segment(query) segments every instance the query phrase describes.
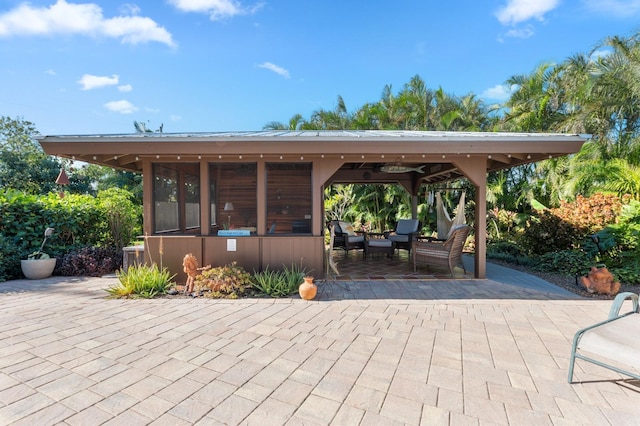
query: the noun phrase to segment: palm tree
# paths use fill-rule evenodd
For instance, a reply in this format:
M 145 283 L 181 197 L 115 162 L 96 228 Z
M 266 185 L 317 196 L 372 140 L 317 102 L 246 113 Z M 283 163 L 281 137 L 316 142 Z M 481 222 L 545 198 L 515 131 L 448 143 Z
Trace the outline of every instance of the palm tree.
M 396 99 L 392 92 L 392 85 L 385 85 L 382 92 L 380 101 L 375 105 L 377 105 L 379 129 L 400 129 L 400 124 L 402 121 L 401 114 L 397 105 L 396 104 Z
M 606 163 L 606 168 L 607 180 L 602 184 L 602 189 L 614 192 L 620 196 L 627 194 L 636 200 L 640 200 L 640 166 L 633 166 L 623 159 L 615 159 Z
M 336 108 L 332 111 L 323 110 L 323 109 L 313 112 L 310 120 L 308 124 L 305 128 L 316 130 L 342 130 L 349 129 L 351 124 L 351 118 L 348 112 L 344 101 L 342 97 L 338 96 Z
M 434 92 L 427 87 L 424 81 L 420 76 L 416 75 L 404 87 L 402 91 L 398 94 L 397 101 L 402 117 L 402 129 L 407 130 L 421 130 L 434 129 L 430 120 L 430 115 L 433 108 L 434 98 Z
M 531 74 L 513 76 L 507 80 L 507 85 L 518 88 L 512 93 L 505 105 L 508 109 L 504 119 L 510 129 L 527 132 L 541 132 L 548 131 L 557 119 L 559 105 L 557 83 L 558 69 L 553 63 L 542 63 Z
M 536 173 L 532 187 L 534 198 L 546 206 L 558 206 L 561 200 L 565 200 L 573 198 L 574 194 L 567 177 L 571 161 L 569 157 L 560 157 L 542 161 L 536 165 L 535 173 Z
M 459 111 L 461 126 L 461 130 L 468 131 L 480 131 L 485 130 L 496 120 L 492 120 L 489 115 L 493 110 L 498 108 L 498 106 L 487 108 L 483 101 L 474 94 L 470 93 L 459 99 Z
M 263 126 L 263 130 L 299 130 L 303 127 L 306 122 L 301 114 L 296 114 L 290 118 L 288 124 L 284 124 L 280 122 L 274 121 L 270 122 Z
M 136 133 L 153 133 L 154 131 L 148 128 L 144 122 L 140 121 L 141 122 L 135 121 L 133 122 Z M 163 131 L 163 124 L 161 123 L 159 127 L 155 132 L 162 133 Z

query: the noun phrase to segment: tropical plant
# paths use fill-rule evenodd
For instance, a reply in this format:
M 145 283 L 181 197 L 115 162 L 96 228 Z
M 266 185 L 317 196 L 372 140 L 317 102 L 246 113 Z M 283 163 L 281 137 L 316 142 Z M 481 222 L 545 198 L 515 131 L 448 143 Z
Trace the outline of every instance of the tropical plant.
M 306 129 L 323 130 L 340 130 L 349 129 L 351 126 L 351 116 L 348 112 L 344 99 L 340 96 L 338 96 L 336 108 L 333 111 L 329 111 L 321 109 L 313 112 L 309 121 L 305 123 L 303 127 Z
M 195 278 L 195 287 L 196 291 L 202 292 L 204 296 L 214 298 L 226 298 L 235 299 L 245 295 L 247 291 L 252 286 L 251 275 L 242 267 L 235 262 L 223 266 L 207 269 Z
M 286 297 L 296 292 L 307 274 L 304 268 L 297 265 L 293 265 L 290 267 L 283 266 L 283 270 L 270 270 L 268 266 L 262 271 L 253 273 L 253 286 L 260 291 L 272 297 Z
M 353 203 L 354 195 L 353 193 L 354 185 L 350 184 L 343 185 L 343 184 L 330 185 L 325 190 L 325 221 L 336 220 L 348 220 L 353 219 L 346 216 Z
M 590 267 L 595 265 L 596 261 L 593 256 L 581 250 L 563 250 L 559 251 L 545 253 L 537 257 L 537 262 L 533 265 L 536 270 L 547 272 L 555 272 L 569 276 L 584 275 L 589 271 Z
M 617 223 L 611 224 L 601 231 L 596 234 L 598 238 L 598 251 L 600 260 L 608 266 L 618 279 L 627 284 L 640 284 L 640 202 L 633 200 L 628 204 L 624 205 L 619 215 Z
M 152 132 L 162 133 L 163 131 L 163 124 L 161 123 L 158 129 L 154 131 L 154 130 L 148 128 L 145 122 L 141 121 L 134 121 L 133 124 L 136 131 L 136 133 L 154 133 Z
M 263 126 L 263 130 L 299 130 L 307 123 L 304 119 L 301 114 L 296 114 L 289 120 L 288 124 L 284 124 L 280 122 L 274 121 L 270 122 Z
M 132 194 L 122 189 L 115 188 L 111 188 L 98 193 L 97 200 L 101 209 L 104 213 L 109 229 L 107 244 L 113 246 L 118 252 L 135 240 L 135 236 L 141 234 L 142 212 L 142 207 L 134 203 Z
M 573 202 L 562 202 L 560 208 L 546 209 L 532 216 L 527 224 L 521 240 L 524 247 L 532 253 L 541 254 L 548 252 L 581 248 L 584 240 L 608 226 L 615 223 L 623 205 L 626 201 L 610 194 L 597 193 L 590 197 L 577 196 Z
M 152 298 L 166 293 L 169 288 L 175 284 L 173 280 L 176 274 L 172 275 L 165 267 L 161 271 L 156 264 L 147 265 L 145 264 L 133 264 L 126 271 L 122 271 L 117 273 L 119 283 L 106 289 L 110 296 L 116 298 Z
M 505 115 L 505 122 L 513 131 L 540 132 L 548 130 L 558 119 L 559 100 L 558 99 L 559 93 L 557 87 L 558 69 L 553 63 L 541 63 L 531 74 L 515 75 L 508 79 L 506 84 L 513 88 L 510 98 L 506 103 L 507 111 Z

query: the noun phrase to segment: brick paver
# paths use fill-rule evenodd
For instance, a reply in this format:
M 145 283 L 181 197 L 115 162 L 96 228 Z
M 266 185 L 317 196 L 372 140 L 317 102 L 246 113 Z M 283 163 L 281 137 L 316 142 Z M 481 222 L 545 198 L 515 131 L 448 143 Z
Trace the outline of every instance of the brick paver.
M 584 383 L 569 385 L 566 378 L 571 339 L 577 329 L 605 318 L 612 302 L 580 298 L 533 277 L 491 268 L 485 280 L 349 281 L 348 291 L 337 285 L 326 289 L 320 300 L 307 302 L 298 298 L 222 300 L 195 299 L 107 300 L 103 289 L 115 283 L 113 278 L 75 278 L 55 277 L 39 281 L 20 280 L 0 284 L 0 425 L 39 424 L 94 425 L 103 424 L 226 424 L 269 425 L 292 424 L 341 425 L 508 424 L 515 425 L 590 424 L 607 425 L 634 424 L 640 414 L 640 393 L 636 382 L 623 380 L 613 372 L 577 361 L 576 378 Z

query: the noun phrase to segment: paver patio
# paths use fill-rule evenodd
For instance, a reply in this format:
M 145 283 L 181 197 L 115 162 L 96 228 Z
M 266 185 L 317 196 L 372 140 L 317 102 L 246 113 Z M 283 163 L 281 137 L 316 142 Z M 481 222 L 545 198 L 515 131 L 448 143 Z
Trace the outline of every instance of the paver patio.
M 223 300 L 195 299 L 108 300 L 103 289 L 113 284 L 116 279 L 55 277 L 40 281 L 17 280 L 0 284 L 0 424 L 15 425 L 132 425 L 231 424 L 262 425 L 373 425 L 468 425 L 558 425 L 579 424 L 612 425 L 638 424 L 640 413 L 640 387 L 610 371 L 577 361 L 576 379 L 585 383 L 569 385 L 566 380 L 571 340 L 576 329 L 606 318 L 611 302 L 582 299 L 535 278 L 514 271 L 491 268 L 487 280 L 351 281 L 348 292 L 336 286 L 320 300 L 307 302 L 298 298 Z

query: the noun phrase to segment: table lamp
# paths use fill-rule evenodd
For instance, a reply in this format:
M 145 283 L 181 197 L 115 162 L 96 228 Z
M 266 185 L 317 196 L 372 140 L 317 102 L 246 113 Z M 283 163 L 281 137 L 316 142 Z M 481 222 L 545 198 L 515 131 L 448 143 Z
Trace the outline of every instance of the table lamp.
M 231 202 L 225 202 L 224 208 L 223 210 L 227 212 L 233 211 L 234 209 L 233 203 Z M 228 220 L 227 229 L 230 229 L 231 214 L 228 215 Z

